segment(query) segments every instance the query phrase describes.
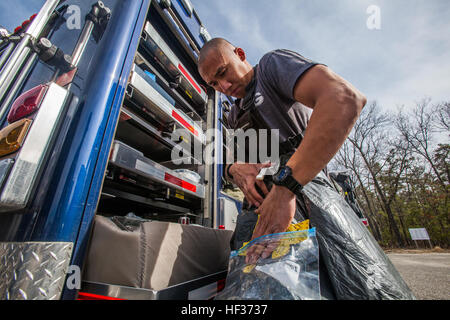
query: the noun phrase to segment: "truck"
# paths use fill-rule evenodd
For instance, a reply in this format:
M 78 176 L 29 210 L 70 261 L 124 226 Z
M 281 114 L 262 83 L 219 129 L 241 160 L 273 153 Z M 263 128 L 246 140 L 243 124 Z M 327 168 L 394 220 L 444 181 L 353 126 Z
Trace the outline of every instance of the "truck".
M 222 177 L 224 152 L 229 148 L 224 138 L 227 112 L 233 102 L 232 98 L 214 91 L 204 83 L 197 70 L 198 52 L 211 37 L 191 2 L 187 0 L 46 0 L 40 10 L 12 32 L 2 32 L 0 50 L 0 299 L 99 299 L 212 299 L 223 286 L 227 273 L 225 264 L 218 265 L 214 256 L 227 256 L 226 248 L 243 203 L 225 193 L 226 184 Z M 204 267 L 207 262 L 215 266 Z

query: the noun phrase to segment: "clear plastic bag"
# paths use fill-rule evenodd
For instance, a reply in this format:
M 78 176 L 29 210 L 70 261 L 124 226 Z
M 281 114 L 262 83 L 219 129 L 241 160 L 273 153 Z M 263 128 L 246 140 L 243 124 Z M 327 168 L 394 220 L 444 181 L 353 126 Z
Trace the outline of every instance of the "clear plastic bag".
M 301 300 L 320 300 L 319 271 L 319 249 L 316 238 L 315 228 L 307 230 L 271 234 L 256 238 L 238 250 L 232 251 L 230 255 L 228 274 L 225 288 L 216 296 L 216 300 Z M 275 248 L 267 258 L 260 257 L 255 264 L 246 264 L 247 249 L 255 246 Z

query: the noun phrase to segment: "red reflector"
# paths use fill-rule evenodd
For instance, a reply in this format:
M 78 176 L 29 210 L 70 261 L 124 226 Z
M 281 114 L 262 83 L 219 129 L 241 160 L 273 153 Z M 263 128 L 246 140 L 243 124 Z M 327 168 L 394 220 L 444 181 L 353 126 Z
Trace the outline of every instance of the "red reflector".
M 200 94 L 201 94 L 201 90 L 200 88 L 180 63 L 178 66 L 178 67 L 180 70 L 188 80 L 194 87 L 198 92 Z
M 196 131 L 192 125 L 191 125 L 183 118 L 174 110 L 172 112 L 172 117 L 173 117 L 177 120 L 185 127 L 196 136 L 198 136 L 198 134 L 197 129 Z
M 181 187 L 187 190 L 194 192 L 196 192 L 196 186 L 190 183 L 180 179 L 176 177 L 169 174 L 170 173 L 165 173 L 165 175 L 164 180 L 171 183 Z
M 117 298 L 106 296 L 82 292 L 80 292 L 79 291 L 77 300 L 126 300 L 124 299 Z
M 30 23 L 30 20 L 25 20 L 24 23 L 23 21 L 21 26 L 24 28 Z
M 217 282 L 217 292 L 219 292 L 223 290 L 225 286 L 226 282 L 226 279 L 222 279 L 218 281 Z
M 8 122 L 11 123 L 21 119 L 29 115 L 34 112 L 38 109 L 47 89 L 47 85 L 40 85 L 33 88 L 20 95 L 15 101 L 12 106 L 7 118 Z
M 220 225 L 219 224 L 218 229 L 225 230 L 225 226 L 224 225 Z

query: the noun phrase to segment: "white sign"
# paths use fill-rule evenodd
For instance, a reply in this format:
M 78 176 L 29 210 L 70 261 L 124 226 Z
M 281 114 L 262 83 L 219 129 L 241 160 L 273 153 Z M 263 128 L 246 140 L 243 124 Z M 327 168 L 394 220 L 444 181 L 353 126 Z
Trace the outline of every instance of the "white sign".
M 412 240 L 430 240 L 429 236 L 425 228 L 410 228 L 409 231 L 411 235 Z

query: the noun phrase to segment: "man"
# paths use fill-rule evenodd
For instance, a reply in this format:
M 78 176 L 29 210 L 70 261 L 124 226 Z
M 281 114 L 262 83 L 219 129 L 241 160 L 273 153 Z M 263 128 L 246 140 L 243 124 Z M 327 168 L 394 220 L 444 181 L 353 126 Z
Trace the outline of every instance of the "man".
M 235 47 L 223 38 L 215 38 L 206 43 L 200 52 L 198 70 L 205 82 L 216 90 L 239 99 L 233 107 L 231 114 L 236 116 L 248 96 L 252 95 L 254 106 L 252 113 L 256 113 L 268 127 L 279 129 L 282 143 L 305 132 L 300 144 L 277 177 L 281 179 L 269 191 L 263 182 L 255 179 L 260 169 L 269 165 L 244 163 L 234 163 L 226 167 L 227 178 L 233 181 L 243 192 L 248 202 L 258 208 L 254 211 L 260 216 L 251 239 L 267 234 L 284 232 L 293 219 L 296 208 L 296 193 L 323 169 L 343 144 L 366 102 L 366 98 L 357 89 L 326 66 L 311 61 L 294 52 L 287 50 L 275 50 L 265 55 L 256 67 L 252 67 L 246 59 L 246 54 L 242 48 Z M 267 251 L 258 253 L 265 257 L 271 252 Z M 262 191 L 264 198 L 257 190 L 257 186 Z M 308 108 L 314 110 L 309 113 Z

